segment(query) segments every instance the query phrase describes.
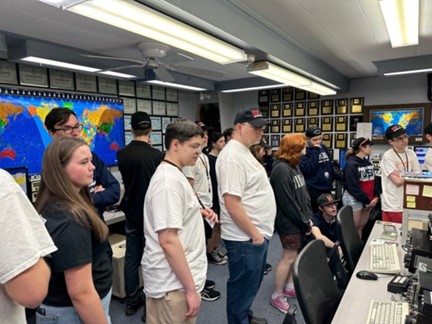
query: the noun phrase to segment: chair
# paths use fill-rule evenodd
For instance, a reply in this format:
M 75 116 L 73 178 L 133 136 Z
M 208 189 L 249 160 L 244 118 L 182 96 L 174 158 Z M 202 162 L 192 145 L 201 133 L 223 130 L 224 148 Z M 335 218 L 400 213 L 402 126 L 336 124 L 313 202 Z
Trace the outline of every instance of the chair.
M 363 242 L 359 236 L 354 222 L 353 215 L 352 206 L 343 206 L 337 214 L 337 225 L 340 236 L 342 239 L 342 249 L 343 251 L 347 269 L 350 276 L 351 276 L 359 259 L 362 252 L 364 246 Z
M 294 284 L 297 296 L 298 302 L 304 318 L 307 324 L 323 324 L 330 323 L 334 315 L 342 297 L 342 293 L 339 289 L 328 266 L 325 246 L 321 240 L 316 240 L 309 243 L 299 254 L 294 262 L 293 273 Z
M 341 291 L 345 290 L 349 282 L 349 278 L 348 274 L 340 257 L 338 249 L 340 245 L 340 241 L 336 241 L 334 245 L 330 251 L 327 255 L 328 259 L 328 264 L 331 272 L 335 278 L 337 282 L 338 287 Z

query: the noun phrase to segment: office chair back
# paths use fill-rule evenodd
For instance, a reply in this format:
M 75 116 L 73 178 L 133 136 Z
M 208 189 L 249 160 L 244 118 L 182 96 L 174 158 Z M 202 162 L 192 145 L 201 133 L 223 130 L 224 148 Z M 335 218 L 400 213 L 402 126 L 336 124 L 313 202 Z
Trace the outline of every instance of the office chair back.
M 328 263 L 330 270 L 337 282 L 338 287 L 342 292 L 345 291 L 349 281 L 349 276 L 339 254 L 340 241 L 336 241 L 334 245 L 330 251 L 327 255 Z
M 353 216 L 353 211 L 351 206 L 343 206 L 337 214 L 337 222 L 338 230 L 342 239 L 342 248 L 344 255 L 346 265 L 349 275 L 352 275 L 353 272 L 362 252 L 364 245 L 362 240 L 358 234 L 354 221 Z
M 336 311 L 343 294 L 338 287 L 334 279 L 327 262 L 326 250 L 323 241 L 316 240 L 309 243 L 299 254 L 294 262 L 293 273 L 294 284 L 297 296 L 298 302 L 304 318 L 307 324 L 323 324 L 330 323 Z

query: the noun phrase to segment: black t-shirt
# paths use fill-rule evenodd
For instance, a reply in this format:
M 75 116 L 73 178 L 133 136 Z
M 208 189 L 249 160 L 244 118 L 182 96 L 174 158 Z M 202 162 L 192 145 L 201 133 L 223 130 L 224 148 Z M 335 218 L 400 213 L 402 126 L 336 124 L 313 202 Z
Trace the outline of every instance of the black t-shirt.
M 332 222 L 327 222 L 324 218 L 321 211 L 313 215 L 313 224 L 319 228 L 322 234 L 332 241 L 335 242 L 338 240 L 342 240 L 338 237 L 336 219 Z
M 106 241 L 101 242 L 95 237 L 90 229 L 81 225 L 74 220 L 69 212 L 66 208 L 56 204 L 49 204 L 42 210 L 42 216 L 46 221 L 45 225 L 58 250 L 45 258 L 45 260 L 51 268 L 51 276 L 49 284 L 48 294 L 43 303 L 47 305 L 58 307 L 73 306 L 72 302 L 68 294 L 64 275 L 64 271 L 70 269 L 91 263 L 93 280 L 97 292 L 100 298 L 103 298 L 109 291 L 112 285 L 112 266 L 105 248 Z

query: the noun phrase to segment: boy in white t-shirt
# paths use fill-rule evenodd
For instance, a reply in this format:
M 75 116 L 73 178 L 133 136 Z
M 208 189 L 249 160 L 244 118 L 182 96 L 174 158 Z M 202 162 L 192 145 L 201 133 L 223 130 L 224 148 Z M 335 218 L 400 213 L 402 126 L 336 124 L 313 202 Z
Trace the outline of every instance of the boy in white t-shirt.
M 146 240 L 146 244 L 142 258 L 144 289 L 146 296 L 147 315 L 146 320 L 147 324 L 195 323 L 201 300 L 199 292 L 203 290 L 206 278 L 207 262 L 204 233 L 203 221 L 202 217 L 206 217 L 213 221 L 217 221 L 217 215 L 209 208 L 202 209 L 192 187 L 181 169 L 186 166 L 191 166 L 195 164 L 202 149 L 202 142 L 203 132 L 199 126 L 188 120 L 178 120 L 169 124 L 166 130 L 165 143 L 167 150 L 165 158 L 158 167 L 151 180 L 144 200 L 144 232 Z
M 392 148 L 384 153 L 381 163 L 382 185 L 382 220 L 393 222 L 402 223 L 403 193 L 404 178 L 401 176 L 401 172 L 420 172 L 421 170 L 415 153 L 411 150 L 407 150 L 409 136 L 406 134 L 406 130 L 401 125 L 391 125 L 386 130 L 385 135 Z

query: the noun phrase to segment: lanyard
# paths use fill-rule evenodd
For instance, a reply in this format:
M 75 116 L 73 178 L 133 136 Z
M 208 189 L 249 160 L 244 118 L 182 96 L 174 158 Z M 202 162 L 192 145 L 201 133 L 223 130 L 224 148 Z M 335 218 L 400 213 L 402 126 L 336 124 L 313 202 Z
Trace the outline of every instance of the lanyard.
M 171 161 L 164 159 L 163 158 L 162 162 L 165 162 L 175 167 L 184 175 L 184 174 L 180 168 L 180 167 L 176 165 L 176 164 Z M 194 192 L 196 197 L 197 197 L 199 203 L 203 210 L 204 208 L 205 210 L 205 207 L 197 195 L 193 187 L 191 186 Z M 187 179 L 186 175 L 185 178 Z
M 408 157 L 406 151 L 404 151 L 406 160 L 406 165 L 405 163 L 397 151 L 393 148 L 393 150 L 400 160 L 401 161 L 405 172 L 408 172 L 409 164 Z

